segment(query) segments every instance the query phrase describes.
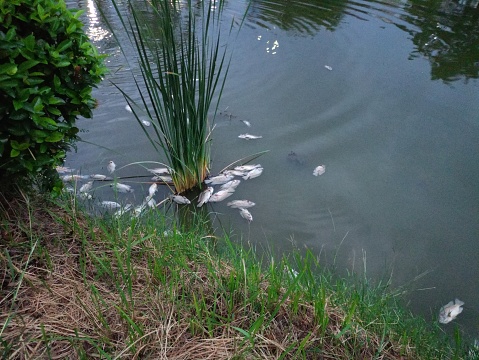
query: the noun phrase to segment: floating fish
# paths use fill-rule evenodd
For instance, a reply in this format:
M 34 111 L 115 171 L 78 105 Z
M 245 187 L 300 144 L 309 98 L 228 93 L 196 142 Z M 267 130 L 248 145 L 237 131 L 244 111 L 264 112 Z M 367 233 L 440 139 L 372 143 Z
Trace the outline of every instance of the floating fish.
M 97 180 L 104 180 L 108 178 L 106 175 L 98 174 L 92 174 L 88 177 L 90 177 L 90 179 Z
M 103 201 L 99 204 L 103 207 L 109 209 L 114 209 L 119 208 L 122 206 L 118 203 L 113 201 Z
M 80 192 L 78 195 L 79 198 L 83 200 L 90 200 L 92 199 L 92 195 L 87 192 Z
M 157 183 L 153 183 L 149 188 L 148 193 L 149 191 L 149 196 L 152 197 L 157 191 L 158 187 Z
M 129 104 L 128 103 L 125 107 L 125 110 L 131 113 L 132 113 L 132 110 Z
M 150 122 L 146 120 L 141 120 L 141 122 L 143 125 L 148 127 L 151 126 L 151 122 Z
M 264 136 L 260 136 L 248 134 L 246 133 L 247 134 L 242 134 L 237 137 L 239 138 L 248 140 L 255 139 L 259 139 L 263 137 Z
M 93 185 L 93 181 L 90 181 L 86 183 L 80 187 L 79 192 L 82 193 L 86 193 L 92 189 Z
M 249 121 L 245 120 L 241 120 L 246 126 L 251 127 L 251 123 Z
M 244 208 L 240 208 L 240 215 L 249 222 L 253 221 L 253 219 L 252 215 L 248 210 Z
M 327 70 L 332 71 L 333 69 L 331 66 L 327 65 L 324 66 Z
M 145 203 L 142 204 L 137 206 L 133 209 L 133 214 L 134 212 L 133 216 L 135 217 L 139 217 L 142 213 L 145 208 Z
M 244 176 L 243 177 L 244 180 L 252 179 L 258 177 L 262 174 L 263 170 L 263 168 L 256 168 L 250 171 Z
M 107 166 L 107 170 L 108 170 L 110 174 L 114 172 L 116 168 L 116 164 L 112 161 L 109 161 L 109 162 Z
M 72 174 L 70 175 L 65 175 L 60 177 L 61 180 L 65 182 L 81 180 L 85 180 L 90 178 L 89 177 L 88 175 L 82 175 Z
M 216 185 L 223 184 L 228 182 L 232 180 L 235 177 L 232 175 L 218 175 L 204 180 L 205 184 Z
M 221 185 L 220 189 L 222 190 L 231 189 L 236 189 L 236 187 L 238 187 L 241 181 L 239 180 L 231 180 L 226 183 L 222 185 Z
M 184 196 L 180 195 L 170 195 L 170 199 L 179 204 L 189 204 L 191 203 L 189 199 Z
M 158 176 L 161 175 L 169 175 L 170 173 L 170 169 L 165 167 L 161 168 L 146 169 L 153 174 Z
M 263 167 L 259 164 L 256 164 L 252 165 L 244 165 L 235 167 L 234 170 L 239 171 L 245 172 L 246 171 L 250 171 L 256 168 L 258 168 Z
M 145 201 L 146 205 L 151 208 L 155 208 L 157 204 L 156 200 L 152 197 L 147 197 Z
M 464 302 L 457 299 L 453 300 L 455 301 L 451 301 L 440 309 L 439 316 L 439 322 L 445 324 L 446 324 L 455 319 L 463 310 L 462 305 L 464 305 Z
M 313 174 L 315 176 L 319 176 L 325 173 L 325 167 L 324 165 L 320 165 L 318 166 L 314 169 Z
M 205 190 L 199 195 L 197 207 L 201 207 L 203 204 L 207 203 L 213 193 L 214 190 L 213 187 L 209 187 Z
M 232 170 L 226 170 L 222 172 L 222 174 L 227 175 L 236 176 L 240 176 L 240 177 L 244 176 L 247 172 L 246 171 Z
M 116 218 L 118 218 L 132 209 L 132 204 L 126 204 L 125 206 L 116 211 L 113 215 Z
M 159 175 L 151 178 L 151 180 L 156 181 L 160 181 L 166 183 L 170 183 L 172 182 L 172 178 L 171 176 L 163 175 Z
M 234 193 L 234 187 L 233 189 L 229 188 L 231 189 L 227 189 L 221 190 L 211 195 L 211 196 L 208 201 L 209 202 L 219 202 L 225 199 L 230 196 Z
M 74 169 L 68 167 L 58 166 L 55 168 L 58 173 L 65 173 L 70 172 L 70 173 L 74 171 Z
M 227 203 L 227 207 L 228 206 L 232 208 L 249 208 L 255 206 L 255 203 L 251 201 L 247 200 L 234 200 L 232 201 Z
M 130 193 L 134 191 L 134 190 L 130 185 L 119 183 L 113 183 L 115 184 L 110 184 L 110 187 L 112 187 L 117 191 L 121 193 Z

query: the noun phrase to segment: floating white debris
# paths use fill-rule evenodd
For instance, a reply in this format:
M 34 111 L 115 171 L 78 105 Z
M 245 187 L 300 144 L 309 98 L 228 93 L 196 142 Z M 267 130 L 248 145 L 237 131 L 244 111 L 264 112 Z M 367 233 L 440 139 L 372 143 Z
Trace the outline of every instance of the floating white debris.
M 92 199 L 92 195 L 87 192 L 80 192 L 78 195 L 80 199 L 85 200 L 90 200 Z
M 240 215 L 249 222 L 253 221 L 253 219 L 252 215 L 248 210 L 244 208 L 240 208 Z
M 463 310 L 462 305 L 464 305 L 464 302 L 457 299 L 453 300 L 455 301 L 451 301 L 440 309 L 439 318 L 439 322 L 445 324 L 446 324 L 455 319 Z
M 115 184 L 110 184 L 110 187 L 114 188 L 117 191 L 121 193 L 130 193 L 134 191 L 134 190 L 130 185 L 119 183 L 113 183 Z
M 325 167 L 324 165 L 320 165 L 316 167 L 313 171 L 313 175 L 315 176 L 319 176 L 325 173 Z
M 132 113 L 132 110 L 129 104 L 128 103 L 125 107 L 125 110 L 131 113 Z
M 107 170 L 108 170 L 110 174 L 114 172 L 116 168 L 116 164 L 112 161 L 109 161 L 109 162 L 107 166 Z
M 264 136 L 260 136 L 248 134 L 246 133 L 247 134 L 242 134 L 237 137 L 239 138 L 248 140 L 255 139 L 259 139 L 263 137 Z
M 244 176 L 243 177 L 244 180 L 252 179 L 258 177 L 262 174 L 263 170 L 263 169 L 261 166 L 260 168 L 256 168 L 250 171 Z
M 205 184 L 216 185 L 218 185 L 226 183 L 232 180 L 235 177 L 232 175 L 227 175 L 221 174 L 204 180 Z
M 209 202 L 219 202 L 225 199 L 233 194 L 235 190 L 230 188 L 231 189 L 227 189 L 221 190 L 211 195 L 211 196 L 208 201 Z
M 227 203 L 227 207 L 228 206 L 232 208 L 249 208 L 255 206 L 255 203 L 249 200 L 234 200 L 232 201 Z
M 251 127 L 251 123 L 249 121 L 245 120 L 241 120 L 247 127 Z
M 184 196 L 180 195 L 170 195 L 170 199 L 179 204 L 189 204 L 191 203 L 189 199 Z
M 120 208 L 122 206 L 118 203 L 113 201 L 103 201 L 99 204 L 103 207 L 111 210 L 112 209 Z
M 213 187 L 208 187 L 207 189 L 202 192 L 199 196 L 197 207 L 201 207 L 204 204 L 208 202 L 214 190 Z
M 324 66 L 327 70 L 332 71 L 333 69 L 331 66 L 327 65 Z
M 150 122 L 146 120 L 141 120 L 141 122 L 143 125 L 148 127 L 151 126 L 151 122 Z

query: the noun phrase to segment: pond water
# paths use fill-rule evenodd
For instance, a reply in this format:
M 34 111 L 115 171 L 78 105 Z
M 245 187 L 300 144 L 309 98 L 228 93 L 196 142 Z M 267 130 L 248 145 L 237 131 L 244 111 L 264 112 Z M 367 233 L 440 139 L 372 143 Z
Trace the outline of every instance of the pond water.
M 409 305 L 412 311 L 436 322 L 440 307 L 456 297 L 465 302 L 464 312 L 452 323 L 443 327 L 449 332 L 456 325 L 475 338 L 479 333 L 479 0 L 395 0 L 255 1 L 250 4 L 243 28 L 232 44 L 234 52 L 213 135 L 212 156 L 212 174 L 216 173 L 235 160 L 266 150 L 270 151 L 255 160 L 265 168 L 261 177 L 242 182 L 233 198 L 253 200 L 257 205 L 250 209 L 255 221 L 249 224 L 223 202 L 209 205 L 209 211 L 240 238 L 268 251 L 286 253 L 294 247 L 309 248 L 329 264 L 335 261 L 337 268 L 361 273 L 366 258 L 367 277 L 381 280 L 391 274 L 394 285 L 409 284 Z M 70 0 L 70 6 L 85 9 L 86 30 L 101 52 L 109 54 L 108 64 L 113 74 L 94 92 L 100 103 L 92 119 L 81 119 L 78 124 L 84 131 L 76 153 L 68 154 L 66 165 L 86 173 L 105 173 L 109 159 L 116 162 L 119 176 L 132 176 L 146 173 L 141 167 L 123 165 L 142 160 L 163 161 L 153 150 L 132 114 L 126 111 L 124 98 L 108 79 L 113 81 L 133 97 L 137 96 L 130 69 L 101 17 L 98 6 L 91 0 Z M 137 179 L 130 182 L 136 193 L 125 195 L 122 201 L 141 202 L 148 186 Z M 225 17 L 239 16 L 247 9 L 244 1 L 226 2 Z M 114 11 L 107 0 L 99 0 L 100 9 L 115 23 Z M 113 192 L 106 186 L 97 191 L 102 200 L 113 200 Z M 246 132 L 264 137 L 248 141 L 239 139 L 238 135 Z M 317 178 L 311 174 L 317 165 L 324 165 L 327 171 Z M 119 37 L 128 52 L 134 53 L 120 31 Z M 167 188 L 157 194 L 158 200 L 167 195 Z M 250 121 L 248 128 L 241 120 Z

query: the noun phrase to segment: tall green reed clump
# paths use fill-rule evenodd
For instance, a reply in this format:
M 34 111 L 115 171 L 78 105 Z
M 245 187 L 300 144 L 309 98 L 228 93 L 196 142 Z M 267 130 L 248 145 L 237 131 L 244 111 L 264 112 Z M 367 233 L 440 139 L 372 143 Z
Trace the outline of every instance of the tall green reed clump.
M 150 142 L 157 152 L 164 152 L 172 172 L 174 185 L 179 193 L 200 185 L 208 174 L 210 159 L 210 144 L 211 124 L 208 117 L 213 98 L 217 99 L 212 121 L 214 120 L 229 67 L 226 47 L 221 43 L 222 35 L 220 29 L 223 6 L 221 1 L 190 2 L 180 3 L 175 1 L 159 0 L 129 2 L 132 16 L 125 18 L 116 1 L 112 0 L 117 13 L 137 52 L 142 77 L 140 81 L 134 78 L 141 97 L 140 105 L 145 108 L 154 128 L 154 135 L 149 134 L 140 119 L 134 105 L 132 109 Z M 134 104 L 132 98 L 120 89 L 129 103 Z M 145 21 L 145 13 L 154 17 Z

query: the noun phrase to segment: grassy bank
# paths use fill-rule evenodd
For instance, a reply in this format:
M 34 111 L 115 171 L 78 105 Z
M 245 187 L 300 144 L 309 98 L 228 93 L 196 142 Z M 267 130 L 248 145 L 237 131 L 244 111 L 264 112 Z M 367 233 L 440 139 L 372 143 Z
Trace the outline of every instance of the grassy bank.
M 59 205 L 46 200 L 25 197 L 3 205 L 1 212 L 1 236 L 0 349 L 3 358 L 16 359 L 60 358 L 79 359 L 101 358 L 108 359 L 339 359 L 465 359 L 468 351 L 460 338 L 446 340 L 438 326 L 414 317 L 397 305 L 398 298 L 386 284 L 373 286 L 363 281 L 335 278 L 309 254 L 305 256 L 293 255 L 287 260 L 261 264 L 251 251 L 233 244 L 226 238 L 216 239 L 200 223 L 187 233 L 170 227 L 160 213 L 149 213 L 142 221 L 89 218 L 67 201 Z

